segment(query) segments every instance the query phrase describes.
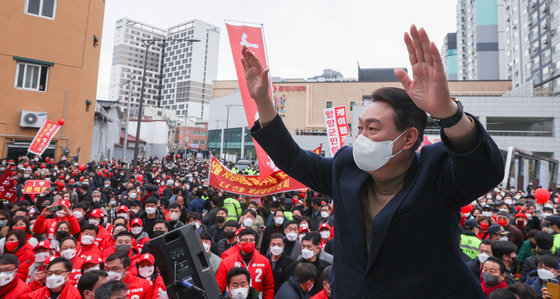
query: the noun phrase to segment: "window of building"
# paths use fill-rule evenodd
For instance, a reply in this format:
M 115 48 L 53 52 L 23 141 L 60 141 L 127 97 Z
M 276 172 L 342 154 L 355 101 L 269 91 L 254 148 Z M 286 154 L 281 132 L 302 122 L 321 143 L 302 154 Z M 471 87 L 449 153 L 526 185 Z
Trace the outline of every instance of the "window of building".
M 47 18 L 54 19 L 55 16 L 57 0 L 26 0 L 25 12 L 28 14 L 39 16 Z
M 44 65 L 35 64 L 22 62 L 18 62 L 16 74 L 16 78 L 15 87 L 23 89 L 39 91 L 46 91 L 46 89 L 48 78 L 48 73 L 49 67 Z

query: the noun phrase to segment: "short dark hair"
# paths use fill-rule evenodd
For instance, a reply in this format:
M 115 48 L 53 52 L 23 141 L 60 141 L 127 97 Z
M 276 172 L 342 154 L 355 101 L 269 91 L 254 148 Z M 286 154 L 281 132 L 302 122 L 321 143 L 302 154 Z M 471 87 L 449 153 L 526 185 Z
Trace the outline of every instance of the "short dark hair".
M 285 242 L 285 238 L 283 234 L 279 233 L 272 233 L 270 237 L 270 242 L 273 239 L 282 239 L 282 242 L 286 243 Z
M 492 257 L 488 257 L 486 261 L 482 264 L 484 265 L 485 263 L 490 261 L 498 264 L 499 266 L 500 271 L 500 275 L 506 272 L 506 267 L 502 260 L 494 256 L 490 256 Z
M 116 251 L 116 252 L 108 256 L 106 260 L 106 263 L 119 259 L 123 265 L 124 268 L 128 268 L 130 265 L 130 259 L 127 253 L 122 252 L 120 251 Z
M 77 287 L 79 292 L 82 297 L 83 298 L 84 298 L 84 294 L 83 293 L 87 290 L 92 291 L 93 288 L 98 281 L 100 277 L 107 277 L 108 275 L 105 271 L 101 270 L 92 270 L 94 271 L 90 271 L 83 274 L 78 281 Z
M 250 274 L 247 269 L 240 267 L 234 267 L 228 271 L 226 278 L 227 283 L 229 286 L 232 277 L 240 275 L 245 275 L 249 284 L 251 281 Z
M 251 213 L 255 218 L 257 217 L 257 213 L 253 210 L 251 209 L 247 209 L 243 211 L 241 215 L 243 216 L 248 213 Z
M 81 231 L 84 232 L 86 230 L 94 230 L 97 236 L 99 230 L 98 226 L 90 223 L 85 223 L 82 227 Z
M 72 261 L 69 260 L 63 257 L 57 257 L 50 262 L 47 267 L 47 272 L 54 264 L 61 263 L 62 263 L 65 269 L 69 272 L 71 271 L 73 266 Z
M 321 282 L 328 281 L 329 281 L 330 276 L 331 272 L 332 266 L 328 266 L 322 271 L 321 276 Z
M 199 235 L 201 240 L 208 240 L 212 241 L 212 239 L 210 235 L 208 233 L 204 232 L 200 232 Z
M 111 298 L 111 296 L 117 292 L 122 291 L 126 292 L 127 291 L 127 287 L 124 283 L 119 280 L 111 280 L 101 285 L 97 290 L 95 294 L 95 298 Z
M 133 234 L 128 231 L 122 231 L 120 232 L 116 235 L 115 234 L 114 240 L 116 241 L 119 237 L 126 236 L 130 237 L 132 241 L 133 240 L 134 240 Z
M 537 245 L 540 250 L 550 250 L 553 246 L 554 241 L 554 237 L 553 235 L 543 231 L 540 232 L 535 235 L 535 241 Z
M 558 270 L 559 268 L 558 260 L 553 256 L 545 255 L 540 255 L 542 256 L 538 256 L 537 259 L 539 264 L 541 263 L 547 267 L 550 267 L 555 269 Z
M 538 233 L 542 231 L 535 229 L 533 229 L 531 230 L 527 233 L 527 237 L 528 239 L 533 238 L 535 238 Z
M 196 220 L 200 220 L 202 219 L 200 214 L 197 212 L 190 212 L 187 217 L 187 220 L 192 220 L 190 219 Z
M 5 255 L 0 255 L 0 265 L 9 265 L 14 264 L 18 269 L 20 262 L 19 264 L 19 260 L 17 256 L 12 254 L 3 254 Z
M 517 246 L 513 243 L 509 241 L 497 241 L 491 246 L 492 254 L 493 256 L 502 259 L 504 255 L 510 256 L 508 255 L 512 253 L 513 252 L 517 252 Z
M 479 246 L 485 244 L 483 245 L 488 245 L 492 246 L 493 243 L 494 242 L 489 239 L 485 239 L 487 240 L 482 240 Z
M 168 210 L 173 209 L 181 209 L 181 205 L 179 203 L 175 202 L 171 203 L 168 207 Z
M 306 234 L 305 235 L 302 239 L 302 241 L 311 241 L 313 245 L 317 246 L 318 245 L 319 245 L 321 241 L 321 237 L 319 233 L 315 231 L 313 231 Z
M 428 120 L 426 112 L 417 107 L 405 90 L 401 88 L 391 87 L 382 87 L 373 92 L 372 97 L 372 102 L 384 102 L 390 105 L 394 111 L 393 116 L 395 125 L 398 131 L 403 131 L 408 128 L 413 127 L 418 130 L 418 137 L 414 145 L 413 150 L 417 149 L 423 141 L 423 136 Z
M 222 211 L 223 211 L 227 214 L 225 215 L 228 215 L 228 213 L 227 209 L 223 208 L 219 208 L 217 211 L 217 212 Z
M 239 228 L 239 223 L 237 221 L 233 220 L 229 220 L 225 222 L 224 227 L 235 227 L 236 229 Z
M 308 281 L 311 280 L 315 280 L 315 279 L 317 275 L 317 270 L 315 266 L 313 264 L 305 262 L 300 262 L 296 264 L 293 275 L 294 279 L 299 283 L 303 283 Z
M 526 283 L 517 282 L 512 285 L 508 286 L 507 290 L 508 290 L 514 293 L 519 296 L 517 298 L 538 299 L 542 297 L 537 294 L 535 289 Z
M 285 223 L 285 227 L 287 227 L 292 224 L 294 224 L 298 226 L 299 228 L 299 224 L 298 221 L 294 220 L 290 220 Z
M 509 290 L 505 289 L 497 289 L 491 292 L 487 299 L 514 299 L 519 298 L 515 293 Z
M 245 235 L 253 235 L 255 238 L 256 241 L 258 238 L 258 236 L 254 230 L 248 227 L 246 228 L 245 228 L 239 232 L 238 237 L 240 238 Z

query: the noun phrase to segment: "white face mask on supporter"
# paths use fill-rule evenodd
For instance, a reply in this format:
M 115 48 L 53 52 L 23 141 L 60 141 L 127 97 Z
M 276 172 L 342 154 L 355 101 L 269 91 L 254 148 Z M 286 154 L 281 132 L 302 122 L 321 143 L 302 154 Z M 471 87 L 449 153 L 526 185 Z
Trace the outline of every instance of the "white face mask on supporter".
M 111 271 L 108 271 L 107 274 L 107 281 L 114 280 L 121 280 L 123 273 Z
M 275 256 L 279 256 L 283 251 L 283 247 L 277 246 L 274 246 L 270 247 L 270 249 L 271 253 Z
M 46 284 L 47 288 L 52 289 L 53 289 L 57 288 L 61 286 L 66 282 L 66 278 L 65 276 L 52 274 L 53 275 L 47 276 L 46 280 Z
M 179 213 L 173 212 L 175 213 L 169 213 L 169 217 L 171 221 L 177 221 L 180 217 L 180 213 Z
M 327 218 L 329 217 L 330 213 L 326 211 L 322 211 L 321 213 L 321 217 L 323 218 Z
M 139 268 L 139 272 L 140 276 L 144 278 L 148 278 L 151 277 L 154 272 L 154 266 L 144 266 L 146 267 L 141 267 Z
M 211 246 L 209 244 L 205 243 L 203 243 L 203 246 L 206 253 L 208 253 L 210 250 Z
M 75 249 L 68 249 L 61 252 L 61 256 L 69 260 L 71 260 L 75 257 L 76 251 Z
M 0 272 L 0 287 L 2 287 L 10 283 L 15 278 L 17 271 L 18 270 L 11 272 Z
M 125 213 L 119 213 L 118 212 L 117 217 L 121 217 L 125 219 L 129 218 L 127 217 L 129 216 Z
M 100 222 L 100 220 L 94 218 L 90 218 L 89 220 L 88 218 L 88 222 L 91 224 L 95 224 L 94 225 L 98 226 Z
M 93 236 L 87 235 L 82 235 L 81 238 L 81 244 L 86 245 L 90 245 L 94 242 L 95 238 Z
M 152 207 L 148 207 L 146 208 L 145 209 L 146 213 L 152 215 L 150 214 L 154 214 L 156 211 L 156 209 Z
M 244 288 L 240 287 L 239 288 L 231 290 L 230 291 L 229 293 L 231 298 L 234 299 L 246 299 L 248 295 L 249 291 L 249 287 Z
M 383 141 L 374 141 L 370 139 L 362 134 L 358 135 L 353 146 L 353 157 L 357 166 L 364 171 L 370 172 L 378 170 L 386 164 L 392 158 L 399 154 L 402 150 L 402 149 L 393 155 L 392 153 L 393 149 L 393 144 L 409 130 L 406 130 L 395 139 Z
M 48 252 L 37 252 L 39 253 L 35 253 L 35 262 L 39 263 L 43 263 L 50 255 L 50 253 Z
M 280 217 L 276 217 L 278 218 L 274 218 L 274 220 L 277 225 L 282 225 L 284 221 L 284 218 Z
M 487 260 L 489 256 L 488 254 L 483 252 L 484 253 L 480 253 L 477 257 L 481 265 Z
M 245 218 L 243 221 L 243 225 L 246 227 L 249 227 L 253 225 L 253 219 L 249 218 Z
M 293 242 L 294 241 L 297 239 L 298 234 L 293 232 L 288 232 L 290 233 L 286 233 L 286 237 L 288 240 Z
M 71 213 L 78 219 L 81 219 L 83 217 L 83 213 L 79 211 L 75 211 Z
M 311 259 L 314 255 L 314 251 L 307 249 L 302 249 L 302 257 L 307 260 L 307 259 Z
M 136 235 L 140 234 L 142 232 L 143 228 L 144 227 L 138 226 L 134 226 L 131 228 L 131 232 Z
M 546 282 L 552 279 L 555 279 L 556 275 L 552 272 L 546 269 L 538 269 L 537 272 L 539 279 Z
M 486 217 L 490 217 L 492 216 L 492 212 L 487 211 L 483 211 L 482 214 L 482 215 Z
M 330 236 L 330 231 L 321 231 L 320 234 L 323 240 L 324 239 L 328 239 Z

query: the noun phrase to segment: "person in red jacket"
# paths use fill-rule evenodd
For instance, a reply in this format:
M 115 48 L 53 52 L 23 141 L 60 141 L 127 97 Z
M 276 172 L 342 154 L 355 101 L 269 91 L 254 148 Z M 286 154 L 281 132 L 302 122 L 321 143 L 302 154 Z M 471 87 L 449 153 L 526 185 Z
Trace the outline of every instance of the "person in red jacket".
M 33 228 L 33 232 L 39 234 L 47 233 L 47 238 L 50 242 L 55 236 L 55 230 L 58 223 L 62 221 L 67 221 L 70 225 L 70 235 L 78 234 L 80 231 L 80 225 L 76 217 L 69 211 L 70 202 L 66 200 L 61 200 L 60 205 L 63 209 L 56 212 L 56 217 L 53 219 L 49 219 L 45 218 L 53 214 L 48 210 L 51 208 L 57 206 L 56 204 L 46 207 L 37 218 L 34 224 Z
M 310 298 L 311 299 L 326 299 L 330 298 L 331 294 L 331 288 L 329 279 L 330 277 L 332 266 L 329 266 L 324 269 L 320 275 L 323 287 L 323 289 L 318 293 Z
M 18 257 L 20 263 L 18 268 L 17 277 L 23 281 L 27 279 L 30 266 L 34 263 L 35 257 L 33 250 L 31 246 L 27 241 L 25 232 L 19 229 L 15 229 L 8 232 L 6 236 L 6 240 L 3 252 L 6 253 L 12 254 Z
M 14 255 L 10 254 L 0 255 L 0 298 L 7 299 L 13 299 L 26 298 L 31 291 L 29 287 L 20 279 L 16 278 L 17 274 L 19 263 L 20 265 L 18 258 Z
M 117 280 L 121 281 L 127 285 L 127 293 L 126 291 L 127 298 L 143 299 L 152 298 L 158 298 L 158 294 L 153 295 L 153 289 L 151 281 L 129 274 L 130 258 L 124 252 L 118 251 L 108 256 L 106 263 L 106 270 L 108 275 L 107 280 Z
M 76 287 L 67 282 L 69 278 L 72 267 L 72 262 L 63 257 L 57 257 L 48 264 L 47 269 L 46 286 L 30 293 L 29 297 L 32 298 L 54 298 L 53 297 L 62 299 L 67 298 L 81 298 L 80 294 Z
M 95 245 L 99 246 L 99 250 L 103 251 L 108 248 L 111 248 L 108 243 L 111 241 L 112 237 L 108 230 L 103 226 L 104 214 L 103 210 L 99 209 L 94 209 L 88 216 L 88 222 L 98 227 L 98 232 L 96 236 Z
M 77 245 L 77 256 L 82 257 L 93 255 L 97 255 L 101 256 L 102 253 L 99 247 L 94 243 L 97 237 L 98 231 L 98 226 L 90 223 L 83 224 L 80 240 Z
M 230 256 L 223 260 L 218 269 L 216 276 L 216 279 L 223 294 L 227 287 L 227 272 L 234 267 L 241 267 L 245 268 L 250 272 L 251 280 L 251 286 L 257 290 L 265 299 L 274 298 L 274 280 L 271 266 L 269 260 L 255 249 L 255 243 L 258 235 L 250 228 L 245 228 L 238 234 L 240 249 L 238 253 Z
M 322 223 L 319 228 L 319 231 L 321 236 L 321 240 L 320 245 L 323 250 L 327 241 L 332 238 L 332 234 L 330 225 L 327 223 Z
M 138 250 L 139 251 L 141 252 L 144 245 L 146 243 L 151 240 L 147 233 L 143 229 L 143 223 L 141 219 L 140 218 L 136 218 L 132 220 L 131 225 L 130 223 L 131 228 L 130 230 L 134 237 L 136 241 Z
M 152 284 L 152 290 L 153 294 L 161 297 L 166 293 L 166 289 L 165 284 L 161 276 L 155 267 L 155 259 L 153 255 L 148 253 L 144 253 L 138 258 L 138 262 L 136 266 L 138 271 L 138 276 L 151 282 Z

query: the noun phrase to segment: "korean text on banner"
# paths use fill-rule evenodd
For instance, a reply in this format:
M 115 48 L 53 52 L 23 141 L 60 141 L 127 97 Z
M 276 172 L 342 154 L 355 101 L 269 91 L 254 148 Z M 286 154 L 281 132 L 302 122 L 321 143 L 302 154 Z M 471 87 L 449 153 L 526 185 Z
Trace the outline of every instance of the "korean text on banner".
M 49 145 L 52 139 L 56 134 L 60 127 L 58 123 L 46 119 L 34 138 L 29 147 L 28 152 L 41 156 L 46 149 Z
M 242 56 L 241 51 L 243 46 L 245 46 L 256 55 L 263 65 L 266 70 L 267 63 L 262 30 L 262 27 L 244 26 L 238 26 L 226 24 L 235 66 L 238 79 L 238 83 L 249 126 L 252 126 L 258 118 L 258 111 L 255 103 L 249 93 L 246 83 L 244 69 L 241 60 Z M 263 179 L 269 176 L 273 173 L 279 170 L 270 158 L 258 143 L 254 141 L 255 149 L 259 165 L 260 177 Z M 270 87 L 268 92 L 271 93 Z M 272 100 L 272 93 L 270 97 Z
M 16 184 L 14 178 L 13 178 L 15 174 L 14 173 L 12 167 L 9 167 L 3 174 L 0 178 L 0 199 L 5 199 L 14 202 L 16 201 L 16 195 L 17 193 L 16 188 Z
M 324 113 L 325 123 L 330 153 L 331 153 L 331 158 L 342 147 L 345 141 L 348 134 L 348 127 L 346 117 L 346 110 L 344 106 L 339 107 L 327 108 L 323 110 Z
M 26 181 L 23 189 L 23 193 L 26 194 L 40 194 L 47 189 L 50 188 L 50 182 L 46 180 L 30 180 Z
M 214 157 L 212 156 L 209 174 L 209 185 L 228 192 L 250 196 L 265 196 L 273 194 L 303 189 L 307 189 L 307 187 L 281 171 L 274 172 L 273 174 L 264 179 L 259 178 L 259 176 L 241 175 L 233 173 L 222 164 Z

